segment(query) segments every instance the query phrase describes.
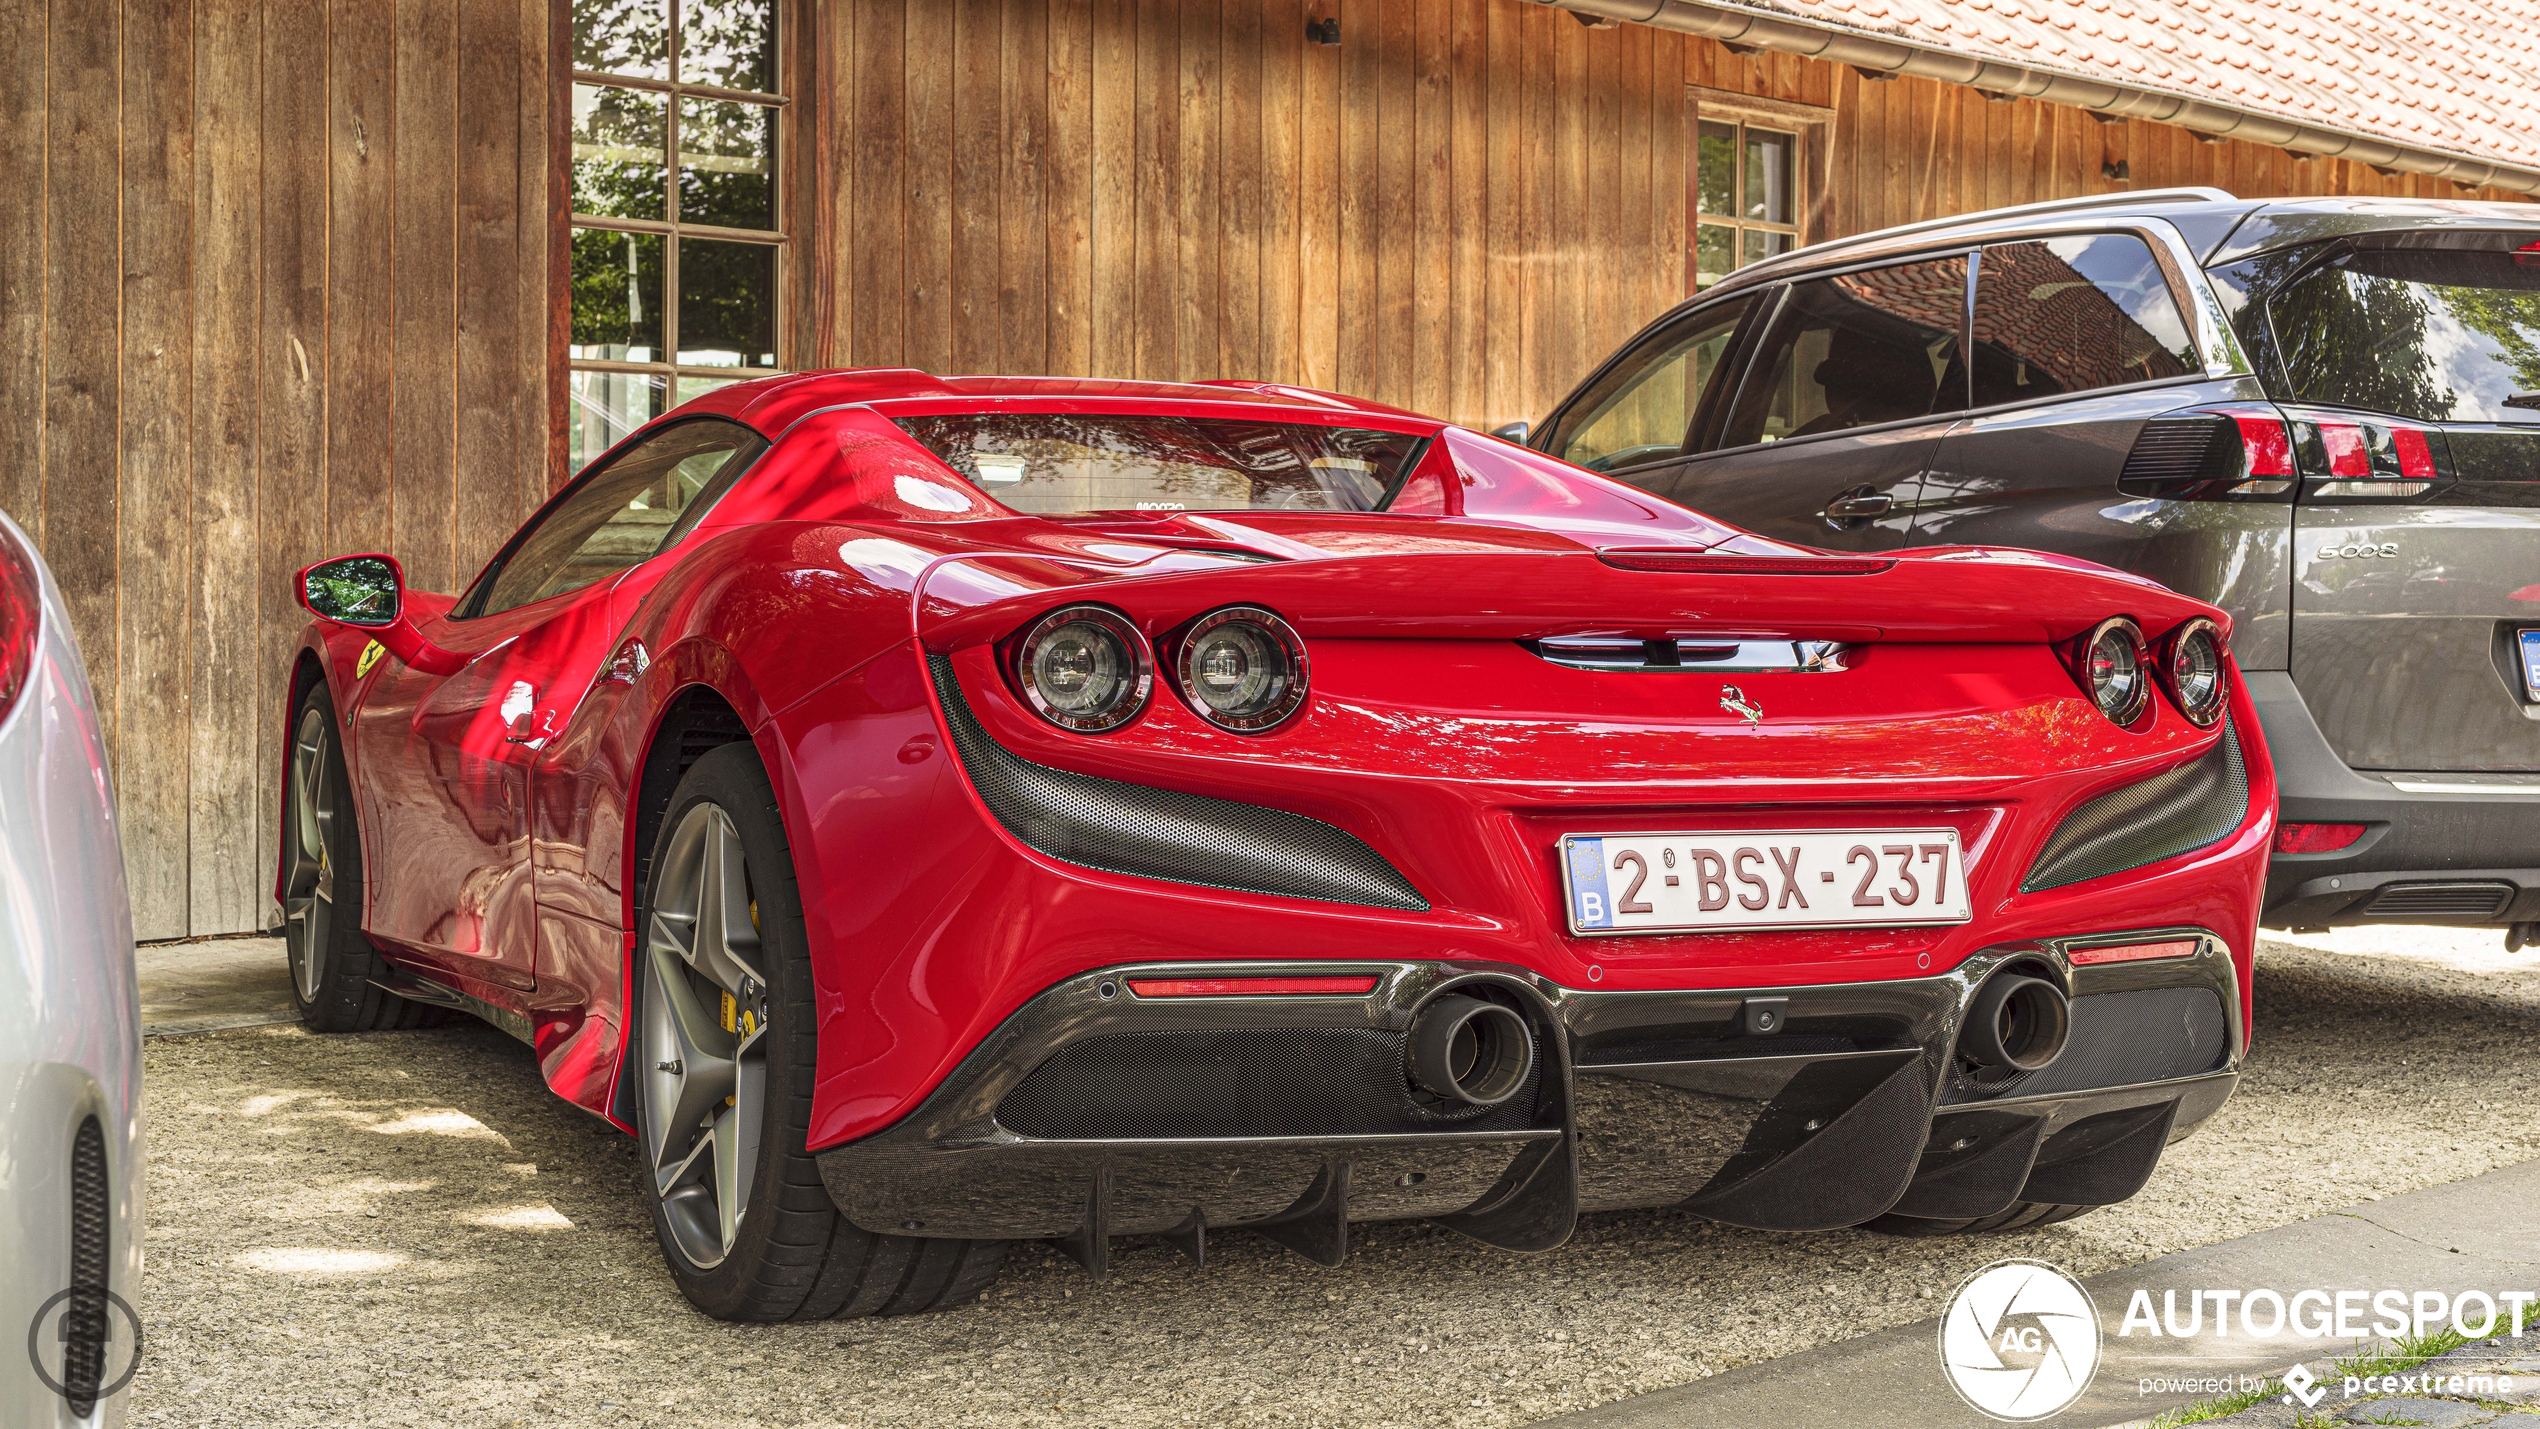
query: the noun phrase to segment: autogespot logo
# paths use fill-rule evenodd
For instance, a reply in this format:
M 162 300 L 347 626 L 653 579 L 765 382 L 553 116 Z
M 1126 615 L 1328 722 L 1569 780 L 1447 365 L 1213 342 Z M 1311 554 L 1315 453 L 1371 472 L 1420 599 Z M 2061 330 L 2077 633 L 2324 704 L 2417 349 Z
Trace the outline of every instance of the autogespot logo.
M 1949 1301 L 1940 1326 L 1940 1356 L 1951 1386 L 1969 1406 L 1992 1419 L 2026 1423 L 2056 1415 L 2074 1402 L 2089 1384 L 2100 1362 L 2100 1324 L 2095 1305 L 2080 1284 L 2055 1266 L 2028 1260 L 2005 1260 L 1986 1267 L 1961 1284 Z

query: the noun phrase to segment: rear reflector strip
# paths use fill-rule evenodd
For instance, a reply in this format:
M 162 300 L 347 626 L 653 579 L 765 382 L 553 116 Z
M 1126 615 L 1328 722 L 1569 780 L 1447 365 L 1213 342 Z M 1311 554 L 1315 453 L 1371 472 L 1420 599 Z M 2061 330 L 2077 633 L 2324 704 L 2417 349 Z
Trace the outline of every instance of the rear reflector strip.
M 2287 854 L 2309 854 L 2331 852 L 2347 848 L 2359 840 L 2367 829 L 2363 824 L 2286 823 L 2278 825 L 2273 842 L 2273 852 Z
M 1882 573 L 1893 567 L 1892 559 L 1721 554 L 1696 551 L 1657 549 L 1610 548 L 1597 552 L 1602 562 L 1619 569 L 1647 572 L 1756 575 L 1866 575 Z
M 2069 961 L 2078 966 L 2166 959 L 2191 956 L 2199 949 L 2200 941 L 2192 938 L 2135 944 L 2075 948 L 2068 951 Z
M 1342 976 L 1232 978 L 1132 979 L 1127 984 L 1134 995 L 1144 998 L 1267 995 L 1362 995 L 1372 992 L 1380 980 L 1375 974 Z

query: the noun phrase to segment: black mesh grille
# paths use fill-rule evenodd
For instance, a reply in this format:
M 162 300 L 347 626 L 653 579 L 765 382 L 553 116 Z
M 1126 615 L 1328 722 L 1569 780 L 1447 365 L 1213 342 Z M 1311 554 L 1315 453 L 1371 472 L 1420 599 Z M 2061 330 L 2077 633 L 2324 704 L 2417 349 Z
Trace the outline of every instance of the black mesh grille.
M 1100 1036 L 1066 1047 L 1036 1068 L 999 1104 L 998 1121 L 1017 1135 L 1050 1139 L 1159 1139 L 1395 1134 L 1442 1131 L 1518 1130 L 1530 1127 L 1541 1058 L 1516 1096 L 1494 1108 L 1449 1110 L 1417 1100 L 1406 1076 L 1405 1033 L 1370 1027 L 1195 1029 Z
M 2517 891 L 2514 885 L 2497 881 L 2453 882 L 2400 884 L 2383 887 L 2363 911 L 2363 916 L 2374 918 L 2487 919 L 2500 915 Z
M 61 1322 L 64 1395 L 74 1416 L 85 1418 L 95 1406 L 104 1375 L 109 1327 L 107 1297 L 111 1258 L 111 1190 L 104 1136 L 97 1118 L 85 1118 L 74 1137 L 70 1169 L 70 1284 Z
M 2248 783 L 2241 750 L 2231 723 L 2226 719 L 2214 750 L 2195 762 L 2120 788 L 2090 801 L 2067 817 L 2038 855 L 2022 884 L 2024 893 L 2054 888 L 2141 866 L 2217 843 L 2240 825 L 2248 810 Z
M 992 740 L 971 712 L 948 659 L 935 655 L 929 662 L 957 752 L 990 811 L 1015 838 L 1053 858 L 1111 872 L 1240 891 L 1417 911 L 1431 906 L 1405 878 L 1365 843 L 1338 827 L 1286 811 L 1057 770 L 1023 760 Z

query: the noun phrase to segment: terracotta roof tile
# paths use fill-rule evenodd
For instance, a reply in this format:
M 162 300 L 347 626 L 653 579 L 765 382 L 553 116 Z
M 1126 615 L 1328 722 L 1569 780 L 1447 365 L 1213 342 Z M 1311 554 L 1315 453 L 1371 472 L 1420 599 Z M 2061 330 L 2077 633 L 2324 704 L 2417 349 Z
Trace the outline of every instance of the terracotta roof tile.
M 2372 0 L 1865 0 L 1764 0 L 1760 7 L 1800 18 L 1977 55 L 2059 67 L 2404 143 L 2540 169 L 2540 105 L 2531 97 L 2540 68 L 2540 0 L 2413 0 L 2395 5 Z

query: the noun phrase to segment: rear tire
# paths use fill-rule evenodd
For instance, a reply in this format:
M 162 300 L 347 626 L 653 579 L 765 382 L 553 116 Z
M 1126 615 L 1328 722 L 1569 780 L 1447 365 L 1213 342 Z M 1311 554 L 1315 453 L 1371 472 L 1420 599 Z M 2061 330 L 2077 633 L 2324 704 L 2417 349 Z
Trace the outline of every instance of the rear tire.
M 1989 1216 L 1965 1219 L 1941 1219 L 1889 1214 L 1865 1223 L 1862 1228 L 1877 1233 L 1908 1237 L 1988 1234 L 2032 1230 L 2068 1221 L 2097 1208 L 2089 1205 L 2063 1205 L 2017 1202 L 2008 1208 Z
M 736 742 L 708 752 L 682 778 L 661 825 L 640 913 L 633 1046 L 641 1183 L 669 1269 L 690 1302 L 716 1319 L 763 1322 L 917 1313 L 965 1304 L 986 1289 L 1001 1269 L 1007 1242 L 874 1234 L 855 1226 L 834 1206 L 806 1144 L 819 1040 L 798 886 L 773 789 L 751 746 Z
M 362 930 L 364 885 L 361 842 L 331 699 L 325 684 L 313 685 L 294 710 L 287 779 L 283 862 L 284 932 L 295 1003 L 304 1024 L 312 1031 L 334 1033 L 436 1026 L 447 1017 L 443 1009 L 411 1001 L 379 988 L 373 980 L 386 974 L 385 963 Z

